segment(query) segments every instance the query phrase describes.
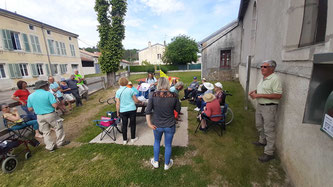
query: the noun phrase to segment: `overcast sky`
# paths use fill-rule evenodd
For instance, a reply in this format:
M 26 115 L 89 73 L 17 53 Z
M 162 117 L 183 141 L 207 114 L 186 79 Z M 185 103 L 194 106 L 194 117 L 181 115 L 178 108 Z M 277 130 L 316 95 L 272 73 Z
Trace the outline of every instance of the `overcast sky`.
M 128 0 L 127 14 L 125 18 L 126 33 L 126 37 L 123 42 L 125 49 L 141 49 L 146 48 L 150 40 L 152 44 L 159 43 L 163 44 L 164 39 L 168 44 L 172 38 L 180 34 L 185 34 L 198 41 L 200 41 L 220 28 L 237 18 L 240 0 Z M 94 7 L 95 0 L 0 0 L 0 7 L 27 17 L 34 19 L 79 35 L 79 47 L 88 47 L 95 46 L 99 40 L 98 32 L 96 31 L 98 23 Z

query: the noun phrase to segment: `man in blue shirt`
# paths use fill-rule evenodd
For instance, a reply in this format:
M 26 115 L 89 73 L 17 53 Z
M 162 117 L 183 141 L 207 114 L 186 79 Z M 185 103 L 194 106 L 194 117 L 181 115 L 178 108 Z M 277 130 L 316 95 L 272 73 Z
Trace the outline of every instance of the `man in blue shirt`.
M 52 93 L 49 92 L 49 85 L 47 81 L 41 80 L 35 83 L 35 87 L 36 91 L 30 95 L 29 94 L 27 105 L 30 111 L 34 110 L 37 115 L 37 119 L 39 126 L 39 130 L 43 133 L 44 141 L 47 150 L 51 151 L 55 151 L 56 146 L 60 147 L 69 144 L 69 141 L 64 141 L 65 135 L 62 123 L 63 119 L 59 117 L 55 111 L 58 105 L 56 100 Z M 52 140 L 51 133 L 51 128 L 55 128 L 56 138 L 56 143 Z

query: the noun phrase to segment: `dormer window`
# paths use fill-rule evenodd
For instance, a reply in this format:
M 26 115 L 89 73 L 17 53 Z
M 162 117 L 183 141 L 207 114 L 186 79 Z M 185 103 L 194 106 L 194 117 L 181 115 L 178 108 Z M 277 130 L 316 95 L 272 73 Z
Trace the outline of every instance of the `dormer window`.
M 47 34 L 51 35 L 51 31 L 49 30 L 47 30 Z
M 33 25 L 29 25 L 29 29 L 32 30 L 34 30 L 34 26 Z
M 71 36 L 70 38 L 69 36 L 69 40 L 72 40 Z

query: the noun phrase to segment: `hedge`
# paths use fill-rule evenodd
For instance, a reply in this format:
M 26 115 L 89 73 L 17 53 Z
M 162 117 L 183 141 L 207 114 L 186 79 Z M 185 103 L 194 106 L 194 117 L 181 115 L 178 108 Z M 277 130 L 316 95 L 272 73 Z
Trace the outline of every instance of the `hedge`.
M 147 66 L 131 66 L 130 68 L 130 72 L 146 72 L 151 71 L 155 68 L 154 67 L 153 65 L 149 65 Z M 158 65 L 156 66 L 157 70 L 159 70 L 161 66 L 162 71 L 166 73 L 167 71 L 174 70 L 179 70 L 178 66 L 168 65 L 162 65 L 158 66 Z

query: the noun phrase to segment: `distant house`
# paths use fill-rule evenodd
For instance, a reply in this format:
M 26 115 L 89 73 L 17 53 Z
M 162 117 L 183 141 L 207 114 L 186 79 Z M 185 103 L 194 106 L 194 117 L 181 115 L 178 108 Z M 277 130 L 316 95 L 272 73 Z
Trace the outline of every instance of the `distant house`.
M 151 64 L 162 64 L 162 56 L 165 50 L 165 45 L 164 45 L 157 43 L 153 45 L 152 46 L 150 40 L 148 43 L 148 47 L 140 50 L 141 51 L 138 51 L 139 60 L 139 64 L 142 65 L 142 61 L 147 61 Z
M 58 80 L 62 77 L 69 77 L 73 69 L 82 69 L 77 39 L 78 35 L 61 29 L 12 12 L 0 8 L 0 82 L 0 90 L 6 90 L 16 87 L 16 81 L 23 79 L 30 85 L 38 80 L 42 79 L 46 80 L 48 75 L 53 75 Z
M 82 74 L 92 74 L 99 73 L 101 72 L 100 67 L 98 63 L 98 59 L 100 55 L 100 53 L 98 52 L 92 53 L 84 50 L 80 50 L 81 63 L 82 67 Z
M 119 66 L 121 67 L 119 68 L 125 69 L 132 64 L 130 62 L 123 59 L 122 61 L 121 59 Z

